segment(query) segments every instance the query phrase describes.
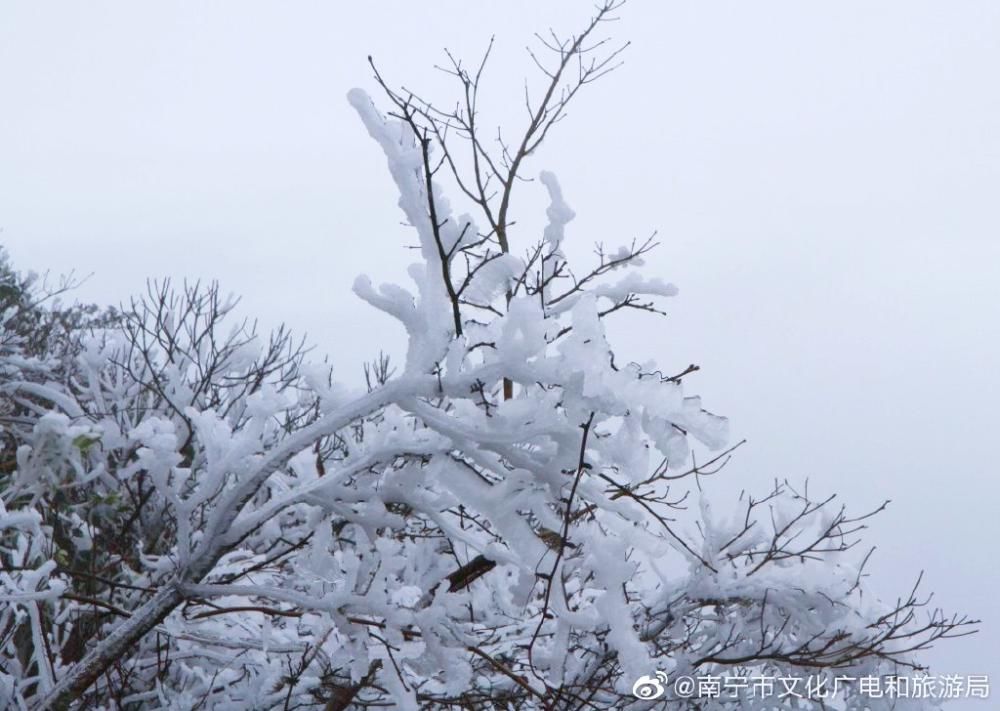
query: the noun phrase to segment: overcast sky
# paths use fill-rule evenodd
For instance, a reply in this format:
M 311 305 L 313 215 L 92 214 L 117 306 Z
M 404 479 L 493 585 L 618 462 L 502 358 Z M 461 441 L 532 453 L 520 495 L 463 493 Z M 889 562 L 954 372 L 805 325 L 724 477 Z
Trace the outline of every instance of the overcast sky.
M 712 487 L 721 507 L 744 487 L 759 489 L 774 477 L 809 481 L 813 493 L 837 493 L 860 510 L 891 497 L 891 509 L 875 521 L 868 540 L 878 546 L 869 582 L 882 593 L 903 593 L 921 568 L 942 607 L 984 618 L 979 637 L 945 644 L 929 656 L 939 672 L 1000 674 L 997 465 L 1000 371 L 1000 4 L 994 0 L 835 2 L 670 2 L 632 0 L 612 31 L 632 43 L 621 70 L 589 88 L 527 171 L 554 170 L 578 215 L 568 234 L 582 256 L 598 240 L 614 245 L 658 231 L 662 244 L 647 269 L 681 288 L 665 320 L 623 320 L 611 329 L 628 358 L 655 357 L 665 369 L 701 364 L 688 386 L 750 442 Z M 384 161 L 344 98 L 354 85 L 375 91 L 365 57 L 372 53 L 387 77 L 447 102 L 455 97 L 444 77 L 433 69 L 445 47 L 474 60 L 494 33 L 499 44 L 487 75 L 488 125 L 523 126 L 522 81 L 533 73 L 523 49 L 535 31 L 578 28 L 588 17 L 588 2 L 157 2 L 44 2 L 0 0 L 0 238 L 18 267 L 93 275 L 77 294 L 83 299 L 113 304 L 142 289 L 146 277 L 217 278 L 268 326 L 285 320 L 330 354 L 343 380 L 356 380 L 362 362 L 381 348 L 401 354 L 402 333 L 349 292 L 355 274 L 400 281 L 413 257 Z M 521 188 L 518 240 L 535 240 L 545 200 L 536 182 Z

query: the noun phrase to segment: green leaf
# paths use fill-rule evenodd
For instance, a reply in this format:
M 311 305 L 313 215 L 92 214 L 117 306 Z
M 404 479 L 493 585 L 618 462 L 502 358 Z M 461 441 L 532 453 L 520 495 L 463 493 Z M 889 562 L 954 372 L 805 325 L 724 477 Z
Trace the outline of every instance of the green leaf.
M 93 437 L 86 435 L 79 435 L 72 440 L 72 445 L 80 450 L 84 454 L 96 443 L 100 441 L 100 437 Z

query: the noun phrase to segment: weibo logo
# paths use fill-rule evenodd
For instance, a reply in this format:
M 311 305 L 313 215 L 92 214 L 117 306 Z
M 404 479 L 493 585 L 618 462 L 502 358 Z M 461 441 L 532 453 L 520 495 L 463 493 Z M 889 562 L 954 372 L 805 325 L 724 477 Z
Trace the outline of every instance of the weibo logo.
M 666 690 L 664 685 L 667 683 L 668 675 L 661 671 L 657 671 L 653 676 L 647 675 L 640 677 L 635 683 L 632 688 L 632 692 L 635 697 L 644 700 L 652 700 L 660 698 Z

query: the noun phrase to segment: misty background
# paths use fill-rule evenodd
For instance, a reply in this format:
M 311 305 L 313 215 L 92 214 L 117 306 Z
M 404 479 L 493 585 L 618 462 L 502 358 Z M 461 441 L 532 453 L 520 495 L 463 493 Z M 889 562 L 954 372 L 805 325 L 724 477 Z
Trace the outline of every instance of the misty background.
M 748 439 L 732 463 L 708 484 L 718 511 L 734 505 L 743 487 L 761 493 L 775 477 L 808 483 L 813 494 L 837 493 L 856 513 L 892 498 L 889 509 L 873 521 L 865 542 L 877 545 L 868 582 L 880 595 L 906 594 L 920 569 L 937 605 L 983 619 L 980 635 L 940 645 L 926 657 L 935 673 L 1000 675 L 997 462 L 1000 379 L 1000 4 L 992 0 L 705 3 L 631 0 L 608 31 L 629 46 L 623 68 L 583 91 L 525 173 L 554 170 L 576 215 L 566 240 L 583 260 L 598 240 L 611 247 L 657 232 L 661 243 L 645 270 L 679 285 L 666 319 L 630 317 L 612 323 L 611 338 L 627 359 L 655 358 L 666 373 L 696 362 L 703 369 L 684 383 L 711 411 L 730 417 L 733 440 Z M 497 43 L 484 82 L 483 124 L 505 126 L 509 136 L 524 127 L 523 80 L 541 84 L 525 49 L 535 31 L 569 33 L 586 23 L 589 2 L 276 2 L 154 3 L 2 1 L 0 11 L 0 236 L 18 269 L 91 275 L 74 297 L 114 305 L 143 290 L 147 277 L 218 279 L 266 329 L 285 321 L 330 357 L 339 380 L 358 385 L 362 363 L 382 349 L 401 358 L 404 333 L 349 292 L 356 274 L 405 283 L 413 238 L 404 226 L 383 157 L 345 100 L 350 87 L 365 87 L 384 108 L 365 58 L 371 53 L 386 78 L 449 105 L 458 94 L 434 64 L 445 61 L 443 47 L 475 63 L 495 33 Z M 513 240 L 524 250 L 541 234 L 546 194 L 537 181 L 520 187 Z

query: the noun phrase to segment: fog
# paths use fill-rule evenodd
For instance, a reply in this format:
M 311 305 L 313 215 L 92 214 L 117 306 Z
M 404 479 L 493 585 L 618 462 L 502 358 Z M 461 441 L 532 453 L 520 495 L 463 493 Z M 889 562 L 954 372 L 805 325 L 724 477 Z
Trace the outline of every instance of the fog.
M 841 498 L 857 511 L 893 499 L 865 537 L 877 547 L 868 582 L 883 595 L 905 594 L 921 569 L 936 605 L 983 619 L 980 635 L 939 645 L 928 657 L 936 673 L 1000 675 L 996 458 L 1000 372 L 1000 3 L 980 1 L 680 3 L 632 0 L 610 30 L 629 46 L 623 67 L 585 90 L 526 171 L 554 170 L 577 216 L 567 234 L 581 256 L 600 240 L 611 246 L 657 232 L 660 243 L 646 270 L 679 285 L 667 318 L 620 319 L 610 330 L 628 358 L 656 358 L 665 370 L 701 365 L 686 387 L 730 420 L 734 438 L 750 440 L 710 486 L 721 508 L 745 487 L 760 490 L 777 476 Z M 148 277 L 219 279 L 266 328 L 285 321 L 330 356 L 342 380 L 357 381 L 363 362 L 381 349 L 402 356 L 403 334 L 349 292 L 355 274 L 400 282 L 413 255 L 384 160 L 345 100 L 350 87 L 364 87 L 379 101 L 366 58 L 371 53 L 387 78 L 447 103 L 457 96 L 445 76 L 434 69 L 445 47 L 474 62 L 496 34 L 496 49 L 486 74 L 484 124 L 523 127 L 523 78 L 539 79 L 524 49 L 535 31 L 570 31 L 587 21 L 589 2 L 376 2 L 48 3 L 8 0 L 0 6 L 0 237 L 19 268 L 90 276 L 74 295 L 83 300 L 115 304 L 142 290 Z M 525 247 L 539 235 L 545 193 L 537 182 L 520 187 L 516 239 Z

